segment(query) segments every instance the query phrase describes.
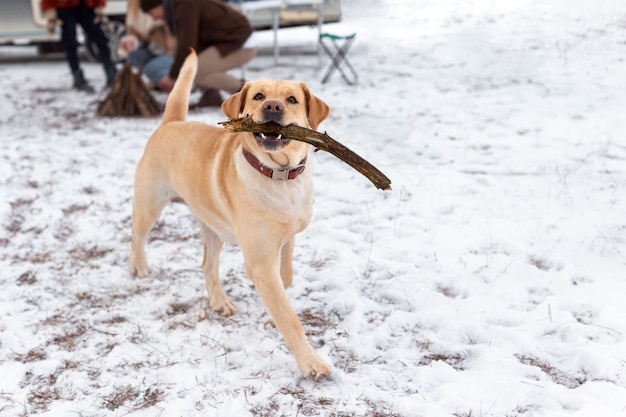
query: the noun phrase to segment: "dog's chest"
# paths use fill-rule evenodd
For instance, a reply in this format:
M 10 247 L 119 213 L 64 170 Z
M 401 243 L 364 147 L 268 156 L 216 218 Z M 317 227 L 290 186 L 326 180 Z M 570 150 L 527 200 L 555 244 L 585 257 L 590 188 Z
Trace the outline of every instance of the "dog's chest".
M 302 218 L 308 220 L 311 214 L 313 201 L 312 194 L 312 187 L 294 187 L 284 181 L 279 181 L 283 184 L 265 190 L 257 189 L 251 192 L 251 198 L 254 204 L 261 210 L 271 213 L 272 216 L 277 216 L 284 219 L 291 219 L 298 220 Z
M 301 182 L 296 181 L 274 180 L 271 187 L 255 187 L 249 190 L 249 202 L 260 218 L 280 223 L 292 231 L 294 234 L 304 230 L 309 223 L 312 215 L 313 195 L 313 189 L 312 184 L 307 178 L 303 178 Z

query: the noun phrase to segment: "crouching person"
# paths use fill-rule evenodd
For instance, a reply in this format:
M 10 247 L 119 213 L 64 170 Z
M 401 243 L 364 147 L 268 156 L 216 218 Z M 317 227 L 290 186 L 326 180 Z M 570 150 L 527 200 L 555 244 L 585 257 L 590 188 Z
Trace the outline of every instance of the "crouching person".
M 126 16 L 126 28 L 127 34 L 121 39 L 118 55 L 125 58 L 133 67 L 141 70 L 143 75 L 149 80 L 150 87 L 155 87 L 165 91 L 170 90 L 161 87 L 161 82 L 168 75 L 174 59 L 173 54 L 175 50 L 176 41 L 165 21 L 161 19 L 154 19 L 148 14 L 143 12 L 139 6 L 139 0 L 128 0 Z
M 245 65 L 256 56 L 258 43 L 251 25 L 245 16 L 221 0 L 140 0 L 140 6 L 143 11 L 150 14 L 154 19 L 162 19 L 167 22 L 177 41 L 173 64 L 168 74 L 160 84 L 164 91 L 170 91 L 189 52 L 193 48 L 198 54 L 198 67 L 195 84 L 203 93 L 196 107 L 219 107 L 223 101 L 219 91 L 224 91 L 230 95 L 238 91 L 243 87 L 244 81 L 227 73 L 228 71 Z

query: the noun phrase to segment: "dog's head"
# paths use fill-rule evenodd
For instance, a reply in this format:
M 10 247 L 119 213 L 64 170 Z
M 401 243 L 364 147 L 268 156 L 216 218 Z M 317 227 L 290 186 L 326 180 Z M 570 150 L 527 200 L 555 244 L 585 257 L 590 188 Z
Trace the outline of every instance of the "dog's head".
M 314 129 L 327 117 L 330 111 L 329 106 L 319 98 L 313 95 L 305 84 L 282 80 L 263 80 L 259 81 L 246 83 L 240 92 L 236 93 L 223 102 L 222 108 L 225 115 L 231 119 L 242 117 L 249 117 L 255 122 L 261 124 L 273 121 L 283 126 L 294 125 Z M 294 143 L 288 138 L 267 134 L 254 134 L 255 143 L 264 151 L 273 153 L 280 151 L 287 154 L 296 153 L 301 154 L 303 149 L 309 148 L 307 144 L 298 141 Z M 291 163 L 292 158 L 288 157 Z

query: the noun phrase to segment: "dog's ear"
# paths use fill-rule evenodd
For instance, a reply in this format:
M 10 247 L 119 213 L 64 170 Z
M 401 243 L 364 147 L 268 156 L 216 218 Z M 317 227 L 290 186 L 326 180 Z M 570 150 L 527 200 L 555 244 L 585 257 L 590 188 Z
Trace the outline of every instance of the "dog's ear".
M 242 112 L 244 108 L 247 92 L 250 84 L 246 83 L 239 92 L 235 93 L 226 99 L 222 104 L 222 109 L 224 114 L 230 119 L 235 119 L 239 117 Z
M 308 118 L 311 129 L 316 130 L 319 124 L 329 116 L 330 110 L 329 106 L 323 101 L 319 98 L 313 95 L 310 91 L 305 83 L 300 83 L 300 86 L 304 92 L 307 100 L 308 114 Z

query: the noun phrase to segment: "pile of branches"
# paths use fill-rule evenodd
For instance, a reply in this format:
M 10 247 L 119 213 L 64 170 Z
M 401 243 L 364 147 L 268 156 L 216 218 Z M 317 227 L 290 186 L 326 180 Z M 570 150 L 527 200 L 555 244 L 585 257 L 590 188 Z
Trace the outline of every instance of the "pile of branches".
M 122 71 L 118 73 L 109 93 L 105 99 L 99 103 L 97 111 L 98 115 L 109 117 L 122 117 L 137 116 L 150 117 L 162 113 L 162 107 L 155 99 L 146 85 L 143 81 L 141 72 L 135 73 L 129 63 L 125 63 Z

